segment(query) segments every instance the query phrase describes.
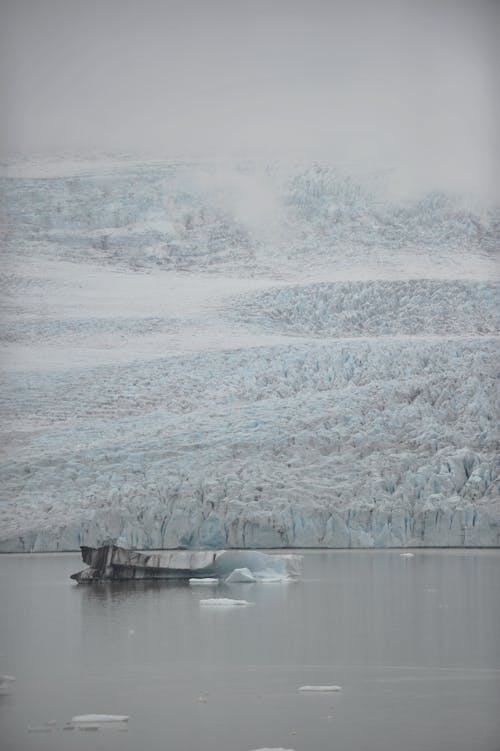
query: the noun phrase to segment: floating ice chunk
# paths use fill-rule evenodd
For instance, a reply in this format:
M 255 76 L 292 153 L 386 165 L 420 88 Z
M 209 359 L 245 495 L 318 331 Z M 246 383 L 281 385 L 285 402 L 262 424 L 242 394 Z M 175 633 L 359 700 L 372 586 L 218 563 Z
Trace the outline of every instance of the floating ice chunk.
M 110 544 L 106 544 L 98 548 L 82 547 L 82 557 L 88 568 L 71 576 L 76 582 L 86 582 L 107 579 L 190 579 L 196 573 L 199 578 L 226 577 L 236 569 L 246 568 L 258 579 L 256 572 L 263 578 L 278 578 L 299 577 L 302 566 L 302 556 L 292 554 L 280 555 L 270 555 L 255 551 L 198 551 L 174 550 L 158 553 L 144 553 Z
M 8 675 L 4 674 L 0 676 L 0 695 L 7 695 L 11 693 L 11 684 L 15 681 L 15 677 Z
M 225 580 L 226 583 L 255 583 L 257 580 L 253 573 L 247 568 L 243 567 L 234 569 Z
M 271 747 L 267 747 L 263 748 L 256 749 L 253 751 L 295 751 L 292 749 L 286 749 L 279 747 L 280 748 L 275 747 L 269 748 Z
M 415 557 L 415 554 L 410 552 L 400 553 L 400 557 L 404 557 L 408 558 Z
M 237 606 L 247 606 L 253 604 L 245 600 L 225 598 L 213 598 L 207 599 L 200 600 L 200 606 L 228 607 Z
M 28 725 L 28 732 L 32 733 L 33 732 L 51 732 L 53 728 L 52 726 L 47 724 L 42 724 L 44 725 Z
M 257 582 L 272 583 L 288 583 L 294 580 L 289 576 L 283 576 L 277 575 L 274 571 L 265 570 L 253 573 Z
M 204 578 L 190 578 L 188 583 L 192 586 L 205 586 L 216 585 L 219 583 L 219 579 L 215 577 L 206 577 Z
M 312 685 L 306 685 L 299 688 L 299 691 L 304 692 L 336 692 L 342 690 L 341 686 L 337 685 L 320 685 L 316 686 Z
M 130 716 L 120 715 L 96 714 L 90 714 L 84 715 L 76 716 L 71 719 L 71 723 L 76 724 L 76 725 L 90 723 L 119 722 L 128 722 Z

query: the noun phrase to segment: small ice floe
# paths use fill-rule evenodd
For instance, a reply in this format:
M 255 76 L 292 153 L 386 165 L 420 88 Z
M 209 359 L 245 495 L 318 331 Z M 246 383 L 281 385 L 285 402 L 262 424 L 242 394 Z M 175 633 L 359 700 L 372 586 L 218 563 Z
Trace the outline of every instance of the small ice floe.
M 263 583 L 289 582 L 293 579 L 285 574 L 281 574 L 272 569 L 259 570 L 252 571 L 246 567 L 234 569 L 223 582 L 227 584 L 240 583 Z
M 245 600 L 225 598 L 212 598 L 200 600 L 200 606 L 205 607 L 223 607 L 244 606 L 248 606 L 252 604 L 252 603 Z
M 400 553 L 400 557 L 410 558 L 415 557 L 415 554 L 410 552 Z
M 306 685 L 299 688 L 299 692 L 337 692 L 342 690 L 342 687 L 338 685 Z
M 104 723 L 121 723 L 128 722 L 130 716 L 120 715 L 96 714 L 89 714 L 85 715 L 76 716 L 71 719 L 71 723 L 75 725 L 97 724 Z
M 16 681 L 13 676 L 2 674 L 0 677 L 0 695 L 9 695 L 11 692 L 11 684 Z
M 274 747 L 267 747 L 263 748 L 256 749 L 253 751 L 295 751 L 292 749 L 286 749 L 279 747 L 280 748 Z
M 53 725 L 52 725 L 48 723 L 43 723 L 45 724 L 37 725 L 28 725 L 28 731 L 29 733 L 38 732 L 51 732 L 53 729 Z
M 207 577 L 203 578 L 189 578 L 189 586 L 214 586 L 219 583 L 219 579 L 215 577 Z

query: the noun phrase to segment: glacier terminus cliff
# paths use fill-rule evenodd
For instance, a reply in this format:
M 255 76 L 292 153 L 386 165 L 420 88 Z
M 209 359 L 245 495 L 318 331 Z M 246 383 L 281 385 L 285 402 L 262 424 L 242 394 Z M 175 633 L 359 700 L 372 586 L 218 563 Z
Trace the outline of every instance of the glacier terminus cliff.
M 384 187 L 385 173 L 363 173 L 354 166 L 156 161 L 121 160 L 10 163 L 2 167 L 3 244 L 2 313 L 0 322 L 1 416 L 0 551 L 53 551 L 95 547 L 114 539 L 133 549 L 206 548 L 497 546 L 500 541 L 500 497 L 498 485 L 498 432 L 499 312 L 497 251 L 500 211 L 457 196 L 432 192 L 397 202 Z

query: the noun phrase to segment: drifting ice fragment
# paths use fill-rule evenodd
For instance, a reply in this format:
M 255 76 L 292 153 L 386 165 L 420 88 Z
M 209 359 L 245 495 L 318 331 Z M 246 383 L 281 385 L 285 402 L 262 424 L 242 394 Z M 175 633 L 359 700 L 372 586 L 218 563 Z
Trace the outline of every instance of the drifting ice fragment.
M 414 554 L 410 552 L 405 552 L 407 553 L 402 553 L 401 552 L 400 557 L 406 557 L 408 558 L 415 557 L 415 554 Z
M 71 723 L 79 725 L 80 724 L 91 723 L 118 722 L 128 722 L 129 716 L 116 715 L 98 714 L 90 714 L 86 715 L 76 716 L 71 719 Z
M 0 695 L 5 695 L 10 694 L 11 690 L 11 684 L 16 680 L 13 676 L 2 674 L 0 677 Z
M 292 749 L 276 748 L 277 747 L 269 748 L 268 747 L 264 748 L 257 749 L 254 751 L 295 751 Z
M 49 725 L 43 724 L 45 725 L 38 725 L 34 726 L 28 725 L 28 732 L 32 733 L 33 732 L 51 732 L 53 728 Z
M 336 685 L 318 686 L 306 685 L 299 688 L 299 691 L 304 692 L 334 692 L 342 690 L 341 686 Z
M 205 578 L 190 578 L 188 583 L 192 586 L 202 586 L 217 585 L 219 582 L 219 578 L 207 577 Z
M 233 606 L 247 606 L 253 604 L 245 600 L 225 598 L 212 598 L 210 599 L 206 599 L 200 600 L 200 606 L 230 607 Z

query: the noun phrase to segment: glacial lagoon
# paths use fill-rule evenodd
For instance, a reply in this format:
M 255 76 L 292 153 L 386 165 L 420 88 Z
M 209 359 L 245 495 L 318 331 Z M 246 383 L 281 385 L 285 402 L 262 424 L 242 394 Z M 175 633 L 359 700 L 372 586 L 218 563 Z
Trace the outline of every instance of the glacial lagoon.
M 68 577 L 82 566 L 79 554 L 4 555 L 0 557 L 0 673 L 16 677 L 0 700 L 0 732 L 3 751 L 138 751 L 252 751 L 263 747 L 315 751 L 496 751 L 500 746 L 500 550 L 416 550 L 408 557 L 400 550 L 305 550 L 303 576 L 294 582 L 239 583 L 197 587 L 171 582 L 109 582 L 75 585 Z M 88 730 L 64 728 L 73 716 L 92 713 L 130 716 L 127 723 L 104 723 Z M 248 607 L 200 607 L 200 602 L 214 597 L 249 601 Z M 299 691 L 302 687 L 337 686 L 337 691 Z

